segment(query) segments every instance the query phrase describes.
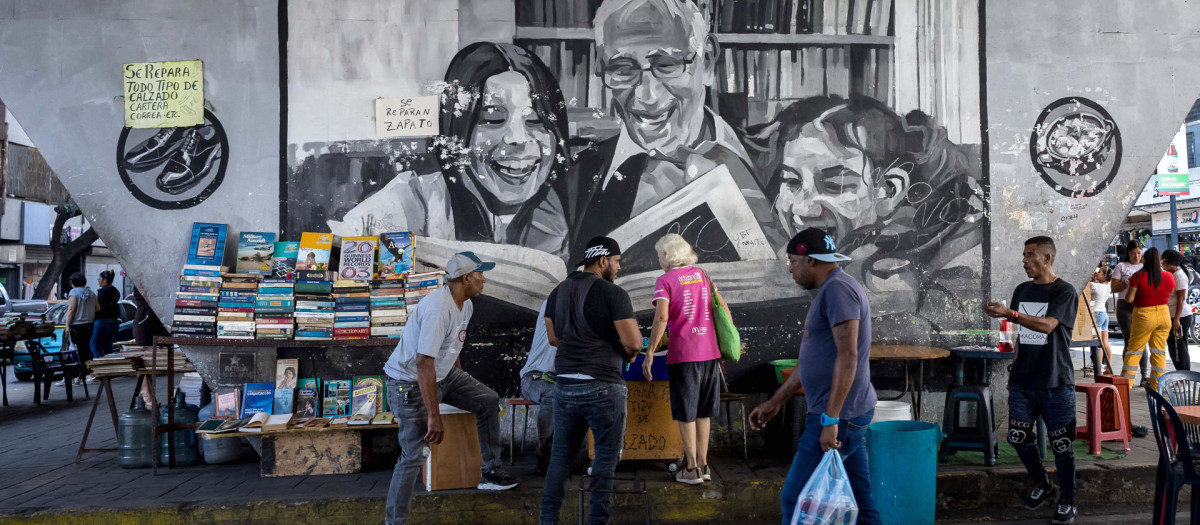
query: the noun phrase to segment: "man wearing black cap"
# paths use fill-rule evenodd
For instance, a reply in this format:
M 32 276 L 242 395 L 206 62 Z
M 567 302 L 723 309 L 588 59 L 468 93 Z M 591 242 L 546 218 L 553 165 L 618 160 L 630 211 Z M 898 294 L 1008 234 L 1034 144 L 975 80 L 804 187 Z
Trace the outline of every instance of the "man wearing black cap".
M 554 365 L 556 373 L 553 444 L 541 504 L 541 524 L 557 524 L 571 464 L 590 428 L 594 439 L 594 459 L 591 472 L 590 523 L 607 523 L 612 478 L 624 441 L 627 393 L 621 370 L 623 363 L 632 359 L 644 348 L 629 295 L 613 282 L 620 270 L 621 249 L 615 241 L 606 237 L 595 237 L 585 245 L 577 265 L 585 268 L 573 273 L 548 296 L 545 308 L 545 323 L 549 343 L 557 348 Z
M 782 523 L 790 523 L 801 490 L 818 465 L 826 451 L 837 448 L 841 456 L 859 509 L 858 523 L 866 525 L 881 523 L 871 492 L 866 445 L 866 430 L 873 417 L 877 396 L 870 379 L 871 312 L 866 293 L 860 284 L 840 268 L 838 263 L 851 260 L 838 252 L 834 239 L 822 230 L 809 227 L 792 238 L 787 247 L 789 270 L 795 282 L 806 290 L 816 290 L 816 295 L 809 308 L 798 358 L 797 373 L 792 374 L 770 399 L 754 409 L 749 417 L 752 428 L 762 429 L 800 386 L 804 386 L 808 404 L 805 431 L 798 444 L 795 456 L 781 493 Z

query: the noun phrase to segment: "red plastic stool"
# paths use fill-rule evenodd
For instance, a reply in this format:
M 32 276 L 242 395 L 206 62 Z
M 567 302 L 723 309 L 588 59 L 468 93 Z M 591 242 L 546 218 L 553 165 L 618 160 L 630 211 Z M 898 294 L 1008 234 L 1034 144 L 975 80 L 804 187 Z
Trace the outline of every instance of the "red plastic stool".
M 1087 424 L 1076 429 L 1077 438 L 1089 440 L 1089 454 L 1094 455 L 1099 455 L 1101 451 L 1101 441 L 1119 440 L 1123 442 L 1125 452 L 1130 450 L 1129 439 L 1127 431 L 1128 425 L 1117 388 L 1111 384 L 1089 383 L 1077 383 L 1074 391 L 1086 394 Z M 1107 392 L 1111 395 L 1106 399 L 1101 395 Z

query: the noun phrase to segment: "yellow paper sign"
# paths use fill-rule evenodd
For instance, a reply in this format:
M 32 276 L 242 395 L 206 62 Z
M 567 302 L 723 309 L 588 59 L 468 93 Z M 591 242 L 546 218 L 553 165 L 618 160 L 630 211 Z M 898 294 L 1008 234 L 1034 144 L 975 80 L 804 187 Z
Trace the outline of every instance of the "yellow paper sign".
M 204 124 L 203 66 L 200 60 L 184 61 L 133 63 L 124 64 L 122 77 L 124 86 L 125 126 L 133 128 L 185 127 Z

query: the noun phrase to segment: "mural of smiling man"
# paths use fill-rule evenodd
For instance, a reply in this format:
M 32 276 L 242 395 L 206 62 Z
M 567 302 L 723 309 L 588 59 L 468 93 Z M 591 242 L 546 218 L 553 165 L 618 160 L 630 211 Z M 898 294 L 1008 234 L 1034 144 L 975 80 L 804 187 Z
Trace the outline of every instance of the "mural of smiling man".
M 441 135 L 435 139 L 431 154 L 413 159 L 414 169 L 398 175 L 339 219 L 327 222 L 332 232 L 342 236 L 406 230 L 433 239 L 515 244 L 557 255 L 565 254 L 567 238 L 566 216 L 556 184 L 569 164 L 564 151 L 568 132 L 565 106 L 556 80 L 538 58 L 511 44 L 475 43 L 458 52 L 448 68 L 441 107 Z
M 707 89 L 713 84 L 719 48 L 702 10 L 686 0 L 611 0 L 600 5 L 594 20 L 598 66 L 604 85 L 610 90 L 612 107 L 622 123 L 619 135 L 598 143 L 580 154 L 573 178 L 581 187 L 577 221 L 572 233 L 576 244 L 599 235 L 610 235 L 629 248 L 626 257 L 630 272 L 653 270 L 656 264 L 652 242 L 664 233 L 679 233 L 709 261 L 727 261 L 773 258 L 784 240 L 768 201 L 751 170 L 751 160 L 732 127 L 704 105 Z M 740 197 L 721 207 L 707 200 L 715 194 Z M 744 246 L 733 244 L 731 239 L 739 234 L 753 240 Z

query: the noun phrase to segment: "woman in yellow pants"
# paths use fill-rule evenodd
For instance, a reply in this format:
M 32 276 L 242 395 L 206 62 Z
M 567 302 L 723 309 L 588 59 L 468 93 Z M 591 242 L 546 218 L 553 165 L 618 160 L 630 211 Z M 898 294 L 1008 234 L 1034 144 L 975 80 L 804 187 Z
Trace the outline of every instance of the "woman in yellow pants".
M 1125 300 L 1134 305 L 1131 333 L 1124 355 L 1123 375 L 1133 381 L 1136 375 L 1145 345 L 1149 344 L 1151 371 L 1148 387 L 1157 390 L 1159 377 L 1166 372 L 1167 340 L 1172 324 L 1167 305 L 1175 286 L 1173 275 L 1161 269 L 1161 256 L 1157 248 L 1150 248 L 1143 255 L 1144 266 L 1130 278 Z

